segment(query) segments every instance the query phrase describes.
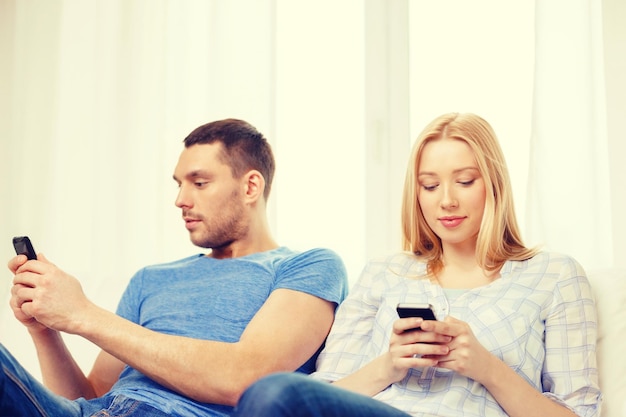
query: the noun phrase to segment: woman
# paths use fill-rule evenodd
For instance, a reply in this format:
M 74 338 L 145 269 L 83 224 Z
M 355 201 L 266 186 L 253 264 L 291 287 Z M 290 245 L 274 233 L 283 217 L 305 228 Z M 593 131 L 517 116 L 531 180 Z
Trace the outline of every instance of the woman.
M 477 115 L 452 113 L 438 117 L 425 128 L 413 147 L 405 182 L 402 220 L 405 252 L 369 264 L 340 308 L 313 378 L 290 374 L 275 374 L 256 383 L 241 398 L 235 416 L 289 416 L 481 416 L 599 416 L 600 402 L 595 355 L 596 333 L 596 311 L 589 284 L 581 265 L 568 256 L 527 248 L 522 243 L 514 211 L 511 189 L 504 157 L 491 126 Z M 397 317 L 396 305 L 409 302 L 431 304 L 437 320 Z

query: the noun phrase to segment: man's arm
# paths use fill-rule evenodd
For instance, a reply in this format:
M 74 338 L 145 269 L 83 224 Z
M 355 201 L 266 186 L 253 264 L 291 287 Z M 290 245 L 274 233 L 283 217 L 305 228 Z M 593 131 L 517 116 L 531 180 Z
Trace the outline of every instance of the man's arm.
M 108 391 L 118 378 L 124 364 L 115 358 L 103 352 L 96 361 L 91 375 L 87 378 L 76 362 L 67 348 L 60 333 L 43 325 L 22 310 L 22 305 L 32 300 L 19 296 L 30 288 L 19 282 L 12 287 L 10 305 L 17 320 L 21 322 L 27 328 L 35 346 L 42 375 L 43 383 L 53 392 L 70 399 L 75 399 L 80 397 L 89 398 L 97 397 Z M 9 262 L 9 268 L 13 273 L 26 262 L 26 258 L 17 256 Z
M 293 371 L 308 360 L 322 344 L 332 324 L 335 305 L 317 297 L 293 290 L 280 289 L 273 292 L 249 324 L 237 343 L 228 343 L 193 339 L 154 332 L 119 317 L 94 305 L 82 314 L 83 318 L 76 326 L 75 332 L 93 342 L 109 353 L 163 385 L 198 401 L 234 405 L 245 389 L 253 382 L 262 376 L 276 371 Z
M 97 306 L 86 298 L 78 281 L 41 257 L 41 261 L 33 261 L 19 268 L 14 279 L 14 287 L 19 288 L 14 296 L 22 313 L 51 329 L 79 335 L 93 342 L 120 362 L 125 363 L 165 386 L 198 401 L 234 405 L 245 388 L 258 378 L 271 372 L 295 370 L 313 355 L 325 339 L 333 322 L 335 304 L 304 292 L 285 289 L 274 290 L 250 322 L 237 343 L 229 343 L 200 340 L 157 333 L 133 323 Z M 110 372 L 102 368 L 94 368 L 93 376 L 104 375 L 105 386 L 109 384 Z M 116 372 L 122 369 L 114 366 Z
M 86 377 L 73 358 L 65 345 L 59 332 L 48 329 L 43 332 L 31 333 L 36 348 L 44 385 L 52 391 L 69 399 L 76 399 L 82 397 L 88 399 L 101 396 L 109 391 L 118 378 L 124 366 L 123 362 L 105 352 L 100 352 L 88 377 Z
M 69 352 L 59 332 L 47 328 L 42 330 L 30 330 L 31 337 L 35 346 L 41 370 L 44 385 L 49 388 L 52 392 L 70 399 L 75 399 L 80 397 L 89 398 L 95 397 L 93 388 Z

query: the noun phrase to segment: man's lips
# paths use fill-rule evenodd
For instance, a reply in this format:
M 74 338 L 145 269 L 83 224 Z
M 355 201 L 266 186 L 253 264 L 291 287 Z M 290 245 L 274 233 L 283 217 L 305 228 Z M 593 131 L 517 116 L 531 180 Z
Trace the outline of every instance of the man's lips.
M 465 217 L 455 216 L 445 216 L 447 217 L 443 217 L 439 218 L 439 220 L 445 228 L 452 228 L 456 227 L 462 223 L 465 219 Z
M 201 220 L 194 218 L 184 217 L 183 220 L 185 221 L 185 225 L 188 230 L 192 229 L 198 224 L 202 221 Z

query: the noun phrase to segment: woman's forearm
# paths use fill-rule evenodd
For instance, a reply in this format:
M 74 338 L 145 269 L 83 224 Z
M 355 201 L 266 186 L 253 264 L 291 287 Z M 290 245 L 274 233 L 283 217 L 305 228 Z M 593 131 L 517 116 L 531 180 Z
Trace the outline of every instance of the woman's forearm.
M 567 408 L 545 396 L 529 384 L 519 375 L 502 361 L 494 356 L 491 364 L 487 368 L 484 379 L 480 381 L 507 413 L 511 417 L 576 417 L 576 414 Z

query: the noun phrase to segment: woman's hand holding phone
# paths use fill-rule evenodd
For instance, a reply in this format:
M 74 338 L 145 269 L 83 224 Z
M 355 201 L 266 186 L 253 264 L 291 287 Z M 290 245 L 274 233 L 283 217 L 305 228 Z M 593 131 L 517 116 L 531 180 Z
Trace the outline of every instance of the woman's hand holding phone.
M 398 304 L 396 309 L 400 318 L 394 323 L 394 327 L 390 342 L 390 351 L 396 363 L 400 366 L 407 369 L 412 368 L 417 368 L 437 365 L 438 361 L 437 356 L 445 355 L 450 351 L 446 345 L 451 339 L 449 336 L 439 334 L 435 332 L 427 331 L 422 331 L 421 326 L 425 320 L 436 320 L 432 307 L 427 304 Z

